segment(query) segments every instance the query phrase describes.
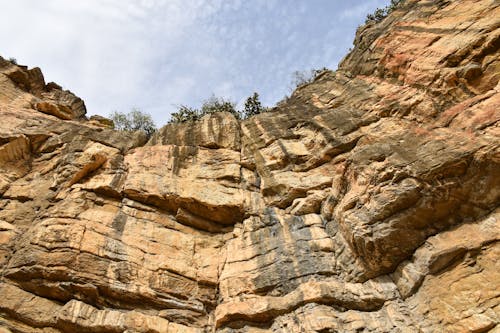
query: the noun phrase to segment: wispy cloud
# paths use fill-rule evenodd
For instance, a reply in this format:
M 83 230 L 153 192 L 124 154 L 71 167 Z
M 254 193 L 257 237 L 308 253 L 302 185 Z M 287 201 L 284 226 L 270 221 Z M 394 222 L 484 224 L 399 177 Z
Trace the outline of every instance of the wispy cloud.
M 353 5 L 337 0 L 284 1 L 272 0 L 243 1 L 239 0 L 93 0 L 81 1 L 49 0 L 43 1 L 18 0 L 3 2 L 0 18 L 5 29 L 0 29 L 0 54 L 17 58 L 19 62 L 32 66 L 40 66 L 48 79 L 55 81 L 72 90 L 86 101 L 89 114 L 99 113 L 105 115 L 113 110 L 128 111 L 133 105 L 153 114 L 157 124 L 165 124 L 176 105 L 197 105 L 212 94 L 221 95 L 240 102 L 254 91 L 259 91 L 265 104 L 273 104 L 287 93 L 291 73 L 296 70 L 327 66 L 334 67 L 350 46 L 356 26 L 360 24 L 366 13 L 385 4 L 386 0 L 362 0 Z

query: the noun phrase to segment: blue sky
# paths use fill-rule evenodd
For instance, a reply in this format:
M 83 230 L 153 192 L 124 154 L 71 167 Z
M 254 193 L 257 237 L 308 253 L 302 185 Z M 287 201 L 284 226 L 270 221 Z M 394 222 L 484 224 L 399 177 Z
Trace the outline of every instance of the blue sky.
M 23 65 L 41 67 L 47 82 L 54 81 L 83 98 L 87 107 L 88 115 L 99 114 L 106 116 L 113 111 L 127 112 L 135 106 L 152 115 L 158 126 L 165 124 L 178 105 L 198 106 L 213 94 L 225 97 L 242 105 L 248 96 L 257 90 L 264 105 L 273 105 L 289 93 L 293 71 L 325 67 L 334 69 L 352 45 L 356 27 L 364 21 L 366 14 L 386 5 L 389 0 L 362 0 L 358 1 L 324 0 L 95 0 L 78 1 L 57 0 L 0 0 L 0 56 L 16 58 Z

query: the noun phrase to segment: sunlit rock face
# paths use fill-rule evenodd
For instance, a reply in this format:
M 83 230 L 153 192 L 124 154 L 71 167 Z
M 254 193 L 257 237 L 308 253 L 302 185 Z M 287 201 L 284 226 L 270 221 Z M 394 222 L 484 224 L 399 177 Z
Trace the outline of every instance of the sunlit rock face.
M 144 134 L 113 131 L 105 121 L 87 121 L 82 99 L 52 83 L 46 84 L 40 70 L 21 67 L 0 58 L 0 332 L 52 333 L 71 332 L 453 332 L 497 332 L 500 319 L 500 209 L 500 84 L 500 4 L 493 0 L 446 1 L 408 0 L 381 22 L 359 28 L 353 51 L 343 60 L 338 71 L 322 73 L 313 83 L 298 88 L 288 101 L 273 110 L 241 122 L 226 113 L 209 115 L 198 122 L 164 126 L 147 143 Z

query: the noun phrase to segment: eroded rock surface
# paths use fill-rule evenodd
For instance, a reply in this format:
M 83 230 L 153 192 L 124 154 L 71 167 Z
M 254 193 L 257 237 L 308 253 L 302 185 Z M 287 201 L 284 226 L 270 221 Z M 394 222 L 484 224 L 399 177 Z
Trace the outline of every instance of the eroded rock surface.
M 298 88 L 288 101 L 271 111 L 241 122 L 225 112 L 207 116 L 198 122 L 165 126 L 147 142 L 143 134 L 113 131 L 105 118 L 86 119 L 84 101 L 53 83 L 46 84 L 40 70 L 18 66 L 0 59 L 0 332 L 235 332 L 497 332 L 500 328 L 500 224 L 500 84 L 500 4 L 493 0 L 430 1 L 407 0 L 380 23 L 372 23 L 358 30 L 354 48 L 335 72 L 324 72 L 312 83 Z

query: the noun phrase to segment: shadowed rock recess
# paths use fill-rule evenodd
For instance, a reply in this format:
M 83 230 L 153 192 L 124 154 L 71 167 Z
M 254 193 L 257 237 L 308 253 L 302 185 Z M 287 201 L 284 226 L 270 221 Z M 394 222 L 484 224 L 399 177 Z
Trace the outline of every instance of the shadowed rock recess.
M 230 114 L 210 114 L 198 122 L 164 126 L 148 141 L 139 133 L 116 132 L 97 118 L 87 121 L 83 100 L 53 83 L 46 84 L 39 68 L 23 68 L 0 57 L 0 332 L 47 333 L 76 332 L 176 333 L 181 332 L 499 332 L 500 308 L 500 83 L 500 3 L 495 0 L 429 1 L 407 0 L 380 23 L 371 23 L 358 30 L 354 48 L 335 72 L 324 72 L 312 83 L 298 88 L 289 99 L 274 110 L 240 122 Z

